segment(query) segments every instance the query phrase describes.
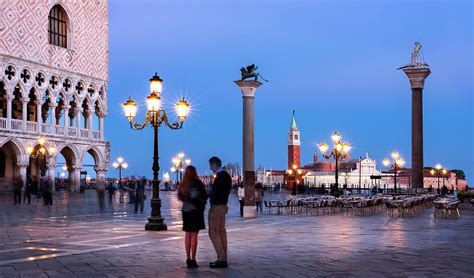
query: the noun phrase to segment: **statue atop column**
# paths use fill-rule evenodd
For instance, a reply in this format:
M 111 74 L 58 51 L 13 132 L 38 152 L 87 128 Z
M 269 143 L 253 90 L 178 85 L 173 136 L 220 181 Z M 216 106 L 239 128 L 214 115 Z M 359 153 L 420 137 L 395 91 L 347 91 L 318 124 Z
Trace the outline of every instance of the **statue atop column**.
M 241 81 L 243 81 L 248 78 L 254 78 L 254 81 L 258 81 L 258 77 L 261 77 L 261 79 L 267 82 L 269 82 L 268 80 L 264 79 L 262 75 L 256 71 L 258 68 L 259 67 L 254 64 L 251 65 L 246 67 L 241 67 L 240 72 L 241 70 Z
M 415 42 L 415 46 L 412 52 L 411 57 L 411 63 L 407 65 L 398 68 L 398 70 L 408 68 L 425 68 L 429 67 L 428 64 L 425 63 L 423 58 L 424 57 L 420 56 L 421 52 L 421 47 L 422 49 L 421 43 L 417 42 Z

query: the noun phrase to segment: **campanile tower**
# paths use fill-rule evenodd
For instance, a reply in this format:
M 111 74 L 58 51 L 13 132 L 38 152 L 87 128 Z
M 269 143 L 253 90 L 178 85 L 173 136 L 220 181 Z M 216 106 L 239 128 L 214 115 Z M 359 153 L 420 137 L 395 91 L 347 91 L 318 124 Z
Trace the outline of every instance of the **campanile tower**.
M 294 164 L 298 168 L 300 168 L 300 144 L 301 146 L 300 137 L 300 132 L 299 132 L 297 127 L 295 115 L 295 111 L 293 109 L 293 112 L 290 130 L 288 134 L 288 169 L 292 169 Z

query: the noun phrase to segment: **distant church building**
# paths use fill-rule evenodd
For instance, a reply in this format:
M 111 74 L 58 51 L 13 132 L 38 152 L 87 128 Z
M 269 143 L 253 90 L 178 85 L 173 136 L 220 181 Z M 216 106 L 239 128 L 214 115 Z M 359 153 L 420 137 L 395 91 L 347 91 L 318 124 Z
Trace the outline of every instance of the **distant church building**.
M 293 109 L 293 115 L 292 117 L 290 130 L 288 134 L 288 169 L 292 169 L 294 164 L 298 168 L 300 168 L 301 164 L 300 159 L 300 148 L 301 142 L 300 133 L 297 127 L 295 115 L 295 111 Z
M 83 158 L 89 153 L 94 159 L 98 187 L 102 187 L 109 161 L 109 145 L 104 136 L 104 119 L 107 114 L 108 56 L 108 9 L 106 0 L 83 1 L 60 0 L 56 1 L 3 1 L 0 7 L 0 191 L 11 190 L 12 179 L 20 177 L 25 181 L 27 177 L 37 180 L 41 177 L 48 178 L 54 183 L 57 170 L 63 170 L 71 191 L 79 191 Z M 64 156 L 65 165 L 58 165 L 59 156 Z

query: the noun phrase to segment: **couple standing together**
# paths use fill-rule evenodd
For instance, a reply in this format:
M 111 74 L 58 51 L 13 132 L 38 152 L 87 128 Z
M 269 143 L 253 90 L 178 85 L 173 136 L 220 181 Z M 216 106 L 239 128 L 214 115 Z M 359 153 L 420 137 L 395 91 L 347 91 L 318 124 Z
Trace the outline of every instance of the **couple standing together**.
M 179 186 L 178 193 L 178 197 L 183 203 L 182 209 L 183 229 L 185 232 L 185 246 L 187 258 L 187 268 L 197 268 L 196 258 L 197 244 L 199 231 L 205 229 L 204 212 L 207 201 L 208 195 L 201 180 L 199 178 L 196 168 L 192 166 L 188 166 L 185 171 L 183 179 Z M 225 268 L 228 266 L 227 261 L 227 238 L 225 224 L 225 216 L 228 211 L 227 201 L 231 190 L 232 182 L 230 175 L 223 169 L 221 160 L 217 157 L 213 157 L 209 159 L 210 169 L 215 173 L 215 177 L 210 194 L 210 207 L 208 215 L 209 235 L 211 241 L 217 253 L 217 261 L 208 263 L 210 268 Z

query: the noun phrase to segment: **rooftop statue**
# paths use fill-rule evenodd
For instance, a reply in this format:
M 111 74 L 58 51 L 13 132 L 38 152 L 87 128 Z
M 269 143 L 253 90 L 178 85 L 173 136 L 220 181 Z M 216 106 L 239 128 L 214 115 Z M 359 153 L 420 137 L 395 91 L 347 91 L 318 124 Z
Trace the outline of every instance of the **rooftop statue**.
M 428 67 L 428 64 L 425 63 L 423 58 L 421 57 L 420 57 L 422 45 L 418 42 L 415 42 L 415 47 L 411 55 L 411 63 L 402 67 L 398 68 L 398 70 L 406 68 L 419 68 Z
M 258 81 L 258 77 L 261 77 L 261 79 L 267 82 L 269 82 L 268 80 L 264 79 L 262 75 L 256 71 L 258 68 L 258 66 L 255 66 L 253 63 L 252 65 L 245 67 L 243 67 L 240 69 L 241 73 L 241 80 L 243 81 L 246 79 L 254 77 L 254 81 Z

